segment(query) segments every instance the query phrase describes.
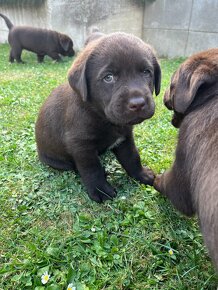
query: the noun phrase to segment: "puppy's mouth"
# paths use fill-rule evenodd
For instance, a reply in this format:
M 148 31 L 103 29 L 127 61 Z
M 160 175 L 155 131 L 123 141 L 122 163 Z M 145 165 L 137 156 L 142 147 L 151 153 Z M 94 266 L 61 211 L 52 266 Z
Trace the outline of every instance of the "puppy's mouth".
M 127 125 L 134 125 L 138 124 L 142 122 L 146 119 L 148 118 L 137 117 L 139 118 L 136 118 L 132 120 L 127 122 Z
M 152 117 L 154 113 L 154 110 L 153 110 L 149 112 L 142 112 L 139 114 L 132 114 L 126 113 L 119 115 L 121 114 L 115 114 L 114 112 L 110 113 L 111 112 L 105 112 L 106 114 L 107 119 L 112 123 L 114 124 L 123 126 L 124 125 L 135 125 L 143 122 L 143 121 Z
M 179 113 L 175 111 L 174 112 L 171 122 L 172 124 L 175 128 L 179 128 L 183 120 L 184 116 L 184 114 Z

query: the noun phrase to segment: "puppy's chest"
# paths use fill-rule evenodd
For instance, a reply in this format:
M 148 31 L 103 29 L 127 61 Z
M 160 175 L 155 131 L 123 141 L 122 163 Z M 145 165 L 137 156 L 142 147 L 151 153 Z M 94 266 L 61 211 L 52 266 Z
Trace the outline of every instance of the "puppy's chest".
M 109 132 L 105 132 L 100 138 L 97 143 L 98 151 L 99 153 L 103 152 L 107 150 L 111 150 L 118 146 L 123 142 L 124 142 L 126 138 L 124 134 L 115 133 Z
M 125 137 L 123 136 L 121 136 L 117 138 L 114 143 L 111 144 L 108 148 L 109 150 L 113 149 L 118 146 L 124 141 L 125 141 Z

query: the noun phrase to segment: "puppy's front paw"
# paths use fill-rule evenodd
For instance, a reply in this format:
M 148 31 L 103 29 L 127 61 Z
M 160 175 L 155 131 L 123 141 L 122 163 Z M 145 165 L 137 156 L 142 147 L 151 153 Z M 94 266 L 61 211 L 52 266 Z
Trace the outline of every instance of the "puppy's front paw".
M 116 192 L 114 188 L 108 183 L 104 183 L 106 184 L 97 185 L 93 188 L 88 190 L 88 193 L 90 198 L 98 203 L 101 203 L 107 200 L 111 200 L 116 196 Z
M 142 170 L 139 175 L 137 179 L 142 183 L 148 185 L 153 185 L 154 180 L 155 176 L 154 172 L 150 169 L 147 167 L 142 167 Z
M 161 192 L 161 181 L 162 175 L 160 174 L 155 177 L 154 184 L 153 185 L 155 189 L 159 192 Z

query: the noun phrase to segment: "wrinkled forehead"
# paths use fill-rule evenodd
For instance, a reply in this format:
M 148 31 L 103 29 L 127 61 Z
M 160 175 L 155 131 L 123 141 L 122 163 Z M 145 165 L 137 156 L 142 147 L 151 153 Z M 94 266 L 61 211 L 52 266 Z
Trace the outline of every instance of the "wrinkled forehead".
M 187 78 L 192 76 L 192 74 L 196 72 L 204 74 L 209 73 L 214 74 L 214 73 L 218 74 L 218 49 L 210 49 L 205 51 L 197 53 L 188 58 L 185 62 L 181 64 L 179 71 L 180 75 L 185 74 Z
M 153 61 L 154 55 L 150 46 L 144 43 L 143 41 L 136 37 L 129 35 L 117 34 L 104 37 L 98 42 L 98 44 L 93 51 L 91 56 L 90 61 L 96 65 L 94 66 L 104 66 L 110 68 L 110 67 L 116 70 L 120 70 L 121 68 L 125 68 L 129 70 L 133 69 L 137 67 L 144 67 L 153 68 Z

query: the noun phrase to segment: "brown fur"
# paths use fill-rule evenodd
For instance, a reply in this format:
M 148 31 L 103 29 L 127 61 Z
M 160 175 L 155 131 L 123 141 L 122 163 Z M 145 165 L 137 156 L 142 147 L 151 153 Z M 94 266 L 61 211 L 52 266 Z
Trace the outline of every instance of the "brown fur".
M 153 186 L 159 191 L 168 197 L 176 208 L 183 213 L 189 216 L 197 214 L 204 239 L 206 245 L 217 269 L 218 269 L 218 49 L 212 49 L 194 55 L 184 62 L 172 77 L 170 88 L 166 92 L 164 98 L 165 105 L 170 109 L 174 110 L 173 122 L 180 128 L 175 160 L 172 168 L 156 178 Z
M 75 53 L 73 49 L 73 43 L 70 37 L 64 34 L 51 30 L 44 29 L 25 26 L 14 26 L 8 18 L 4 15 L 0 13 L 0 15 L 5 21 L 9 29 L 8 39 L 11 49 L 9 59 L 10 62 L 14 62 L 14 58 L 19 63 L 23 62 L 21 58 L 22 50 L 25 49 L 32 52 L 36 53 L 37 55 L 38 62 L 43 62 L 44 56 L 47 55 L 53 59 L 57 61 L 61 61 L 60 55 L 72 57 Z
M 108 149 L 112 150 L 121 164 L 130 176 L 145 184 L 153 184 L 154 174 L 150 169 L 142 167 L 139 155 L 134 143 L 132 125 L 139 123 L 153 115 L 155 106 L 152 95 L 154 88 L 157 95 L 159 93 L 161 75 L 160 68 L 152 49 L 138 38 L 124 33 L 115 33 L 103 37 L 88 44 L 75 61 L 68 75 L 69 83 L 60 86 L 54 90 L 45 102 L 40 111 L 36 126 L 36 138 L 39 156 L 41 161 L 55 168 L 65 170 L 74 169 L 78 170 L 87 189 L 90 198 L 98 202 L 113 198 L 116 194 L 114 188 L 107 182 L 104 170 L 99 161 L 98 155 Z

